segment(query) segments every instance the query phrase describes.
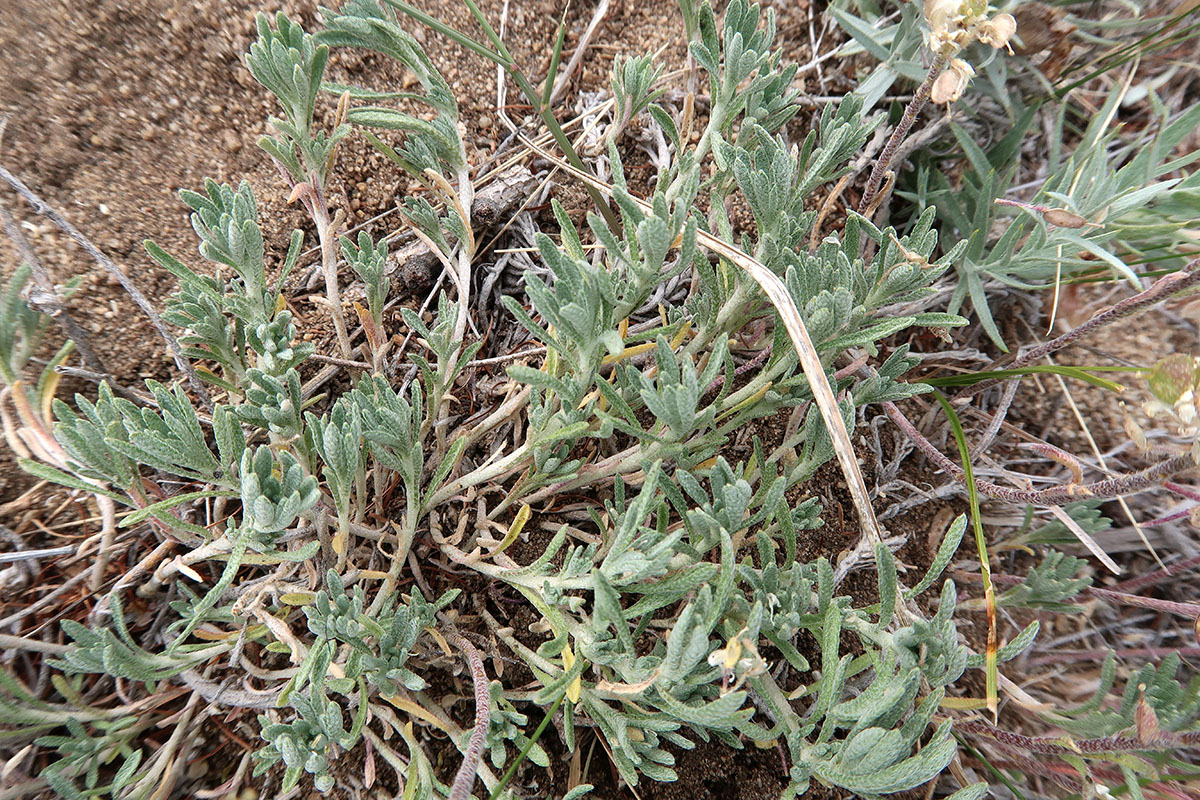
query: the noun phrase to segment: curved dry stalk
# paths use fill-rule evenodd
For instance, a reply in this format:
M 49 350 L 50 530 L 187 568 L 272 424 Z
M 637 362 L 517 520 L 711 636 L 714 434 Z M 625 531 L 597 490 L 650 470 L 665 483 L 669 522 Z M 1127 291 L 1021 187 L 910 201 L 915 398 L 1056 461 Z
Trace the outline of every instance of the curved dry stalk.
M 740 267 L 760 286 L 780 316 L 795 348 L 803 371 L 809 382 L 816 403 L 825 423 L 857 512 L 864 536 L 874 545 L 883 539 L 856 456 L 837 401 L 822 364 L 801 316 L 781 279 L 760 262 L 736 247 L 702 231 L 697 231 L 697 243 Z M 566 172 L 611 197 L 614 188 L 546 151 L 524 136 L 520 136 L 522 143 Z M 635 196 L 634 201 L 647 213 L 653 213 L 652 205 Z
M 454 778 L 448 800 L 468 800 L 475 781 L 487 731 L 490 724 L 490 695 L 488 683 L 481 656 L 473 645 L 455 629 L 449 628 L 447 632 L 447 638 L 466 655 L 473 681 L 476 707 L 475 722 L 463 762 Z

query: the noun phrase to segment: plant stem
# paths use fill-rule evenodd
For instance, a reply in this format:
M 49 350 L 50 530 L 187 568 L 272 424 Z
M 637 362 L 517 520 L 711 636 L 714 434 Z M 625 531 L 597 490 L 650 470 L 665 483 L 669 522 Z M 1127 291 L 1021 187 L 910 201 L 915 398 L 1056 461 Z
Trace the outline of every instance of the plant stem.
M 490 695 L 488 682 L 481 657 L 475 647 L 454 628 L 448 628 L 446 638 L 465 653 L 473 680 L 476 707 L 475 722 L 463 762 L 454 778 L 448 800 L 467 800 L 471 795 L 471 790 L 475 781 L 487 731 L 490 724 Z
M 439 375 L 443 391 L 436 414 L 439 422 L 444 423 L 450 415 L 450 405 L 444 401 L 449 396 L 455 376 L 454 372 L 462 350 L 470 313 L 471 266 L 476 250 L 476 244 L 471 217 L 471 211 L 474 200 L 474 188 L 464 156 L 463 165 L 459 169 L 457 179 L 458 185 L 456 194 L 447 188 L 447 203 L 453 207 L 460 217 L 468 239 L 459 243 L 454 282 L 456 286 L 458 311 L 451 341 L 456 344 L 448 359 L 439 365 Z M 436 424 L 437 458 L 440 462 L 446 451 L 445 424 Z
M 1143 291 L 1118 302 L 1072 330 L 1019 355 L 1006 369 L 1020 369 L 1064 348 L 1100 328 L 1146 309 L 1165 299 L 1200 283 L 1200 258 L 1195 258 L 1179 271 L 1163 277 Z M 992 377 L 964 389 L 955 399 L 959 402 L 1003 381 Z
M 0 167 L 0 178 L 11 186 L 41 215 L 47 218 L 84 248 L 87 253 L 120 284 L 149 319 L 169 348 L 177 366 L 185 375 L 193 391 L 210 414 L 213 410 L 213 403 L 206 389 L 182 350 L 177 340 L 170 332 L 152 305 L 125 273 L 121 270 L 81 232 L 5 168 Z
M 38 652 L 60 657 L 72 650 L 71 646 L 6 634 L 0 634 L 0 647 L 9 652 L 21 651 L 30 652 Z
M 530 505 L 534 505 L 555 495 L 575 490 L 593 483 L 616 475 L 634 471 L 641 468 L 641 463 L 652 462 L 661 457 L 662 445 L 656 442 L 648 445 L 636 444 L 597 463 L 581 467 L 577 477 L 547 486 L 524 498 L 509 494 L 498 508 L 493 510 L 493 514 L 519 500 Z
M 944 54 L 938 54 L 923 81 L 906 107 L 902 117 L 890 137 L 873 168 L 858 208 L 859 213 L 864 213 L 879 190 L 889 166 L 899 147 L 907 135 L 915 121 L 917 115 L 927 102 L 934 83 L 945 67 L 948 57 Z
M 503 458 L 491 464 L 485 464 L 472 472 L 460 477 L 436 492 L 429 501 L 428 508 L 434 508 L 465 489 L 496 478 L 513 469 L 518 468 L 523 460 L 531 455 L 531 448 L 527 443 Z
M 348 360 L 353 360 L 354 356 L 342 309 L 338 282 L 337 255 L 332 225 L 324 195 L 314 179 L 311 184 L 313 188 L 312 217 L 317 229 L 322 257 L 322 266 L 326 287 L 326 298 L 329 304 L 336 335 L 343 357 Z
M 771 342 L 768 345 L 760 350 L 751 360 L 735 369 L 733 375 L 734 382 L 743 375 L 759 367 L 770 357 L 773 348 Z M 709 384 L 704 393 L 706 395 L 718 390 L 724 384 L 725 378 L 724 372 Z
M 1089 650 L 1058 650 L 1044 655 L 1028 657 L 1028 664 L 1037 666 L 1055 664 L 1066 664 L 1092 662 L 1097 663 L 1102 662 L 1113 651 L 1121 660 L 1144 659 L 1161 660 L 1173 654 L 1186 658 L 1194 658 L 1200 655 L 1200 647 L 1192 646 L 1183 647 L 1153 647 L 1131 648 L 1112 651 L 1107 649 Z
M 1174 580 L 1182 573 L 1200 566 L 1200 555 L 1182 561 L 1176 562 L 1149 573 L 1135 577 L 1109 587 L 1113 591 L 1132 592 L 1170 580 Z M 1163 485 L 1170 490 L 1173 485 L 1170 481 Z
M 1170 458 L 1140 471 L 1084 485 L 1072 484 L 1041 490 L 1019 490 L 976 479 L 975 484 L 980 493 L 996 499 L 1042 506 L 1060 506 L 1085 498 L 1111 499 L 1151 488 L 1166 478 L 1197 466 L 1189 453 Z M 958 482 L 965 482 L 965 474 L 961 468 L 942 453 L 926 438 L 915 427 L 893 403 L 886 402 L 881 405 L 889 417 L 921 451 L 940 468 L 950 473 Z
M 1146 608 L 1161 612 L 1172 613 L 1193 621 L 1200 615 L 1200 605 L 1134 595 L 1097 587 L 1089 587 L 1084 593 L 1107 601 L 1111 604 L 1118 604 L 1128 606 Z
M 738 281 L 728 299 L 720 309 L 714 322 L 708 329 L 699 331 L 685 346 L 681 353 L 695 357 L 709 350 L 709 346 L 718 336 L 727 335 L 741 327 L 748 319 L 748 305 L 752 305 L 750 312 L 760 307 L 758 303 L 748 304 L 752 294 L 749 284 L 743 281 Z
M 1092 739 L 1074 739 L 1066 744 L 1061 737 L 1031 737 L 1000 729 L 980 721 L 966 720 L 954 723 L 956 730 L 962 733 L 972 733 L 989 737 L 1004 745 L 1042 754 L 1059 755 L 1097 754 L 1123 752 L 1142 752 L 1168 748 L 1194 748 L 1200 745 L 1200 737 L 1194 733 L 1180 733 L 1160 732 L 1156 735 L 1145 738 L 1112 736 Z

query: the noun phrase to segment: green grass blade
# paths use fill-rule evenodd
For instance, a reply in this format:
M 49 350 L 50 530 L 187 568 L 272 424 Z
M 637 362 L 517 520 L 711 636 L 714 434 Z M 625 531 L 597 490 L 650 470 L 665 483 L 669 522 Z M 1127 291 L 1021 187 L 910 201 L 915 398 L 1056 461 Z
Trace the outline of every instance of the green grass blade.
M 1189 11 L 1170 19 L 1164 27 L 1122 47 L 1115 48 L 1108 53 L 1077 69 L 1095 68 L 1083 77 L 1055 90 L 1056 96 L 1060 99 L 1066 96 L 1069 92 L 1093 79 L 1102 75 L 1147 53 L 1181 44 L 1200 33 L 1200 23 L 1194 23 L 1168 36 L 1165 35 L 1192 13 Z
M 493 62 L 506 67 L 510 67 L 510 61 L 505 59 L 504 54 L 494 51 L 454 28 L 407 3 L 402 0 L 385 0 L 388 4 L 426 26 L 446 36 L 461 45 Z
M 972 527 L 974 532 L 983 581 L 988 627 L 985 674 L 987 706 L 995 718 L 998 711 L 998 636 L 996 626 L 996 603 L 994 589 L 991 578 L 987 546 L 982 527 L 979 497 L 973 474 L 968 445 L 957 413 L 947 398 L 939 392 L 933 392 L 934 396 L 942 407 L 950 424 L 959 452 L 968 495 Z
M 1004 772 L 993 765 L 988 761 L 987 757 L 973 747 L 960 735 L 955 732 L 954 736 L 958 743 L 962 747 L 984 765 L 995 777 L 999 781 L 1005 785 L 1013 794 L 1019 800 L 1027 800 L 1025 796 L 1012 782 Z
M 970 386 L 988 380 L 996 379 L 1001 380 L 1024 377 L 1031 374 L 1053 374 L 1075 379 L 1114 392 L 1122 392 L 1124 387 L 1116 382 L 1097 377 L 1093 372 L 1130 372 L 1145 373 L 1148 368 L 1115 366 L 1107 367 L 1101 366 L 1079 367 L 1063 365 L 1034 365 L 1016 369 L 983 371 L 924 379 L 922 382 L 937 388 L 946 388 Z
M 508 66 L 514 67 L 515 63 L 501 38 L 476 3 L 472 0 L 462 0 L 491 41 L 496 50 L 507 62 Z
M 550 63 L 543 88 L 542 107 L 550 107 L 554 86 L 556 82 L 566 30 L 566 9 L 565 9 L 557 32 Z
M 489 800 L 497 800 L 500 796 L 531 749 L 538 741 L 556 712 L 558 708 L 566 696 L 565 690 L 557 698 L 549 711 L 521 750 L 517 757 L 506 771 L 497 785 L 489 796 Z

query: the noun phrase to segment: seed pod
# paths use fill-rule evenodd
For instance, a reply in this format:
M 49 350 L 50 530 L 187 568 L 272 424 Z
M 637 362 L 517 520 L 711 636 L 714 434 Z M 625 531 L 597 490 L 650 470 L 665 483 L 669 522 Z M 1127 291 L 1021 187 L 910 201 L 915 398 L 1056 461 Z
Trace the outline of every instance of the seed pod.
M 943 104 L 956 101 L 960 98 L 970 77 L 974 75 L 974 69 L 967 63 L 959 59 L 953 59 L 948 69 L 938 76 L 931 90 L 930 99 L 937 104 Z
M 1052 208 L 1047 210 L 1042 214 L 1045 221 L 1058 227 L 1079 229 L 1087 225 L 1087 221 L 1079 215 L 1063 209 L 1056 209 Z
M 1017 27 L 1015 18 L 1009 14 L 1000 14 L 979 24 L 977 28 L 977 34 L 979 41 L 996 49 L 1008 48 L 1011 53 L 1010 40 L 1015 33 Z

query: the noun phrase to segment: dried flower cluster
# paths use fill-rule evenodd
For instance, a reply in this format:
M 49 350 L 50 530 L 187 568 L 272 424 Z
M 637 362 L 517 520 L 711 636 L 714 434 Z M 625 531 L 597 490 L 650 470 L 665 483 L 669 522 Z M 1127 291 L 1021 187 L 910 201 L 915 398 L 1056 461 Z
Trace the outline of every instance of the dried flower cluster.
M 975 73 L 971 65 L 955 56 L 975 41 L 988 45 L 996 49 L 1006 48 L 1011 52 L 1010 42 L 1016 31 L 1016 20 L 1012 15 L 1005 13 L 987 17 L 988 4 L 986 0 L 924 0 L 924 15 L 929 28 L 928 45 L 934 53 L 950 59 L 948 69 L 937 78 L 931 92 L 933 102 L 941 104 L 958 100 L 970 79 Z

